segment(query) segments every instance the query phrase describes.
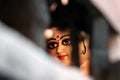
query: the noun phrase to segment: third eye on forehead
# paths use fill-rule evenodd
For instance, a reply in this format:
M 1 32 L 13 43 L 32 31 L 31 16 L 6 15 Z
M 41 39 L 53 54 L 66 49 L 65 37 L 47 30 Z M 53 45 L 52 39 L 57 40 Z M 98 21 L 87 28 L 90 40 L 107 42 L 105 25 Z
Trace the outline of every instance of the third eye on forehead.
M 56 39 L 60 39 L 59 40 L 65 37 L 70 37 L 70 34 L 66 34 L 60 37 L 60 35 L 56 35 Z
M 65 37 L 71 37 L 69 36 L 71 35 L 67 34 L 60 37 L 58 34 L 56 37 L 56 38 L 51 38 L 46 41 L 48 42 L 52 40 L 58 40 L 57 38 L 58 38 L 59 36 L 59 40 L 60 40 L 64 38 Z
M 60 36 L 58 35 L 56 35 L 57 40 Z

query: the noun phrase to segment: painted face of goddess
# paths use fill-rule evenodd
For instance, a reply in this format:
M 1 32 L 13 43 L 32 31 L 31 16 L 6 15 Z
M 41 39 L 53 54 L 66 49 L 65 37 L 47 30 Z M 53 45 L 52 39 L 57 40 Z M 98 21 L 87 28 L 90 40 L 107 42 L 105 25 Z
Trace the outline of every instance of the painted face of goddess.
M 48 39 L 47 40 L 47 47 L 46 45 L 47 49 L 47 50 L 54 58 L 68 66 L 72 65 L 71 64 L 71 54 L 72 50 L 70 36 L 70 31 L 66 30 L 65 31 L 61 31 L 56 28 L 51 28 L 52 32 L 53 30 L 53 35 Z
M 70 32 L 69 30 L 61 31 L 54 27 L 51 28 L 51 29 L 53 33 L 53 35 L 49 38 L 47 40 L 46 48 L 49 53 L 57 60 L 68 66 L 72 65 L 71 64 L 71 57 L 72 47 L 70 37 Z M 79 50 L 80 64 L 80 68 L 87 76 L 89 73 L 89 67 L 90 57 L 89 44 L 89 40 L 87 37 L 86 39 L 80 40 L 79 45 Z M 84 35 L 80 35 L 83 37 L 84 37 Z

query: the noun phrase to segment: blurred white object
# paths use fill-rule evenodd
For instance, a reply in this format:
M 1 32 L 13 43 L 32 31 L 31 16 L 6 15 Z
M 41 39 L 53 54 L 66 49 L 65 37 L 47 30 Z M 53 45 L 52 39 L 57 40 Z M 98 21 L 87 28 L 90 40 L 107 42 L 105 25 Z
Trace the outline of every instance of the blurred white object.
M 0 74 L 6 74 L 18 80 L 91 80 L 87 78 L 79 71 L 79 69 L 74 68 L 70 68 L 63 66 L 60 64 L 51 59 L 47 54 L 47 53 L 40 48 L 38 47 L 34 44 L 28 39 L 26 38 L 16 31 L 9 28 L 4 24 L 1 21 L 0 24 Z
M 53 31 L 51 29 L 47 29 L 44 31 L 44 35 L 46 39 L 48 39 L 52 37 L 53 35 Z

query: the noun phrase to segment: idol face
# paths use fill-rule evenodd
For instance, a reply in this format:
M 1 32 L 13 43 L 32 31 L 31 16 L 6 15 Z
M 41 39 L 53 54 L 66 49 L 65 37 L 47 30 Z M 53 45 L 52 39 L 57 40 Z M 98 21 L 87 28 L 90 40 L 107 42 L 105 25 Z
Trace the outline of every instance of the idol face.
M 84 43 L 83 41 L 79 42 L 79 50 L 80 64 L 80 68 L 84 73 L 85 75 L 89 75 L 89 71 L 90 61 L 90 55 L 89 42 L 89 38 L 85 38 L 87 39 L 84 39 Z
M 71 59 L 72 45 L 70 37 L 70 32 L 69 30 L 61 31 L 54 27 L 51 27 L 53 28 L 49 28 L 52 30 L 53 34 L 50 38 L 47 39 L 46 48 L 49 53 L 57 60 L 68 66 L 69 66 L 73 65 L 71 63 Z M 79 50 L 80 64 L 80 68 L 83 72 L 84 73 L 87 75 L 89 74 L 89 68 L 90 56 L 89 43 L 89 39 L 87 38 L 85 39 L 80 40 L 78 46 L 79 44 Z M 84 35 L 81 36 L 84 37 Z
M 72 50 L 70 36 L 70 31 L 66 30 L 65 31 L 61 31 L 56 28 L 51 28 L 52 32 L 53 30 L 53 36 L 52 34 L 51 38 L 47 39 L 47 43 L 46 48 L 47 50 L 54 58 L 68 66 L 72 65 L 71 64 L 71 54 Z

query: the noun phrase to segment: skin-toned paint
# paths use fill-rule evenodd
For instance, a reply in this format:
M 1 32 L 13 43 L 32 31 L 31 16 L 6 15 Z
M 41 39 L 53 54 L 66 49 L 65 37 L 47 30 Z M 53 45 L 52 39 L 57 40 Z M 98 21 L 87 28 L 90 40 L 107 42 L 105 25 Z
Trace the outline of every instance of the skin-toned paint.
M 52 27 L 51 30 L 53 31 L 53 35 L 48 39 L 47 40 L 46 48 L 49 53 L 57 60 L 68 66 L 72 66 L 71 61 L 71 57 L 72 47 L 70 39 L 70 32 L 69 30 L 61 31 L 54 27 Z M 83 44 L 83 41 L 79 42 L 79 51 L 80 55 L 79 53 L 80 61 L 80 68 L 87 76 L 89 73 L 89 69 L 90 55 L 90 51 L 88 45 L 89 47 L 89 39 L 85 39 Z M 82 53 L 82 51 L 83 53 L 86 48 L 85 54 Z M 84 46 L 85 44 L 85 48 Z

